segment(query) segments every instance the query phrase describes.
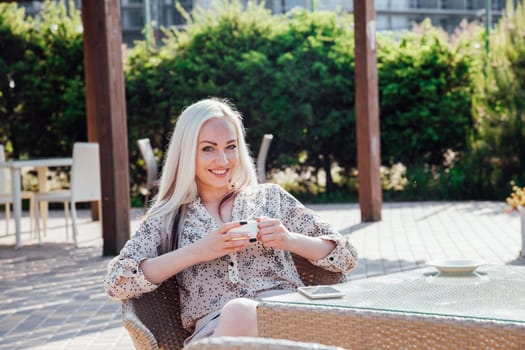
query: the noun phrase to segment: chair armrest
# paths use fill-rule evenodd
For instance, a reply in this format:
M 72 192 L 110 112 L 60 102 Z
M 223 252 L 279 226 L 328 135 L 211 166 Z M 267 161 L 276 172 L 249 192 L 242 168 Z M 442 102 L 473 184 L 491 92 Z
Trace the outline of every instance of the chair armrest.
M 156 289 L 137 298 L 133 298 L 123 302 L 122 311 L 123 321 L 124 325 L 130 334 L 137 349 L 144 350 L 155 350 L 159 349 L 168 350 L 178 350 L 182 348 L 184 339 L 188 337 L 191 333 L 185 330 L 182 325 L 180 305 L 179 289 L 175 276 L 164 282 Z
M 312 264 L 306 259 L 302 257 L 295 254 L 292 254 L 295 265 L 301 279 L 305 285 L 328 285 L 342 283 L 347 280 L 346 275 L 340 272 L 334 272 L 328 271 L 320 267 L 316 266 Z
M 154 336 L 151 332 L 138 317 L 136 314 L 134 304 L 129 300 L 124 300 L 122 303 L 122 322 L 129 334 L 135 347 L 135 349 L 140 350 L 158 350 L 159 348 L 156 340 Z

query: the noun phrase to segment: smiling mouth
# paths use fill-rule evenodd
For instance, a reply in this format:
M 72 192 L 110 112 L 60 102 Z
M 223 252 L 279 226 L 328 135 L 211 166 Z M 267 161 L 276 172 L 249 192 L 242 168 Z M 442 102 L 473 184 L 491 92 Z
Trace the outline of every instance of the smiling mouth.
M 212 174 L 220 176 L 225 176 L 223 175 L 227 174 L 229 169 L 223 169 L 217 170 L 211 169 L 209 170 Z

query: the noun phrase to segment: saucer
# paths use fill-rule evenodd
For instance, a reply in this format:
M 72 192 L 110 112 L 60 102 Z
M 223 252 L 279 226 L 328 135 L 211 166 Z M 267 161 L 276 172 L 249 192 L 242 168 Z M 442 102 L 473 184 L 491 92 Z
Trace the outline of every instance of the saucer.
M 444 260 L 436 260 L 428 262 L 427 265 L 435 267 L 440 273 L 448 273 L 446 274 L 454 273 L 458 274 L 471 273 L 475 271 L 479 267 L 486 264 L 482 261 L 478 260 L 466 259 L 446 259 Z

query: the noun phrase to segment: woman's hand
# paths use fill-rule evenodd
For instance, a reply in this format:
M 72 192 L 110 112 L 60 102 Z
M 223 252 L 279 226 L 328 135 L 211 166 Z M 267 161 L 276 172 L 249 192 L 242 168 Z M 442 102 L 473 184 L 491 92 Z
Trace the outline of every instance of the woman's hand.
M 327 256 L 333 250 L 335 246 L 334 242 L 317 237 L 312 237 L 302 234 L 288 231 L 279 219 L 265 217 L 261 217 L 257 219 L 259 231 L 257 239 L 265 246 L 291 252 L 310 260 L 318 260 Z
M 270 247 L 282 250 L 291 251 L 293 241 L 295 234 L 291 233 L 282 223 L 279 219 L 265 217 L 261 217 L 257 219 L 259 230 L 257 238 L 264 246 Z
M 203 261 L 209 261 L 221 257 L 230 253 L 244 249 L 250 244 L 249 240 L 249 236 L 247 233 L 227 232 L 234 228 L 241 226 L 241 222 L 236 221 L 226 223 L 220 228 L 218 230 L 214 231 L 195 242 L 195 247 L 200 256 Z
M 247 233 L 228 232 L 229 230 L 242 225 L 239 221 L 224 224 L 221 228 L 200 239 L 194 243 L 153 258 L 143 260 L 140 264 L 140 267 L 146 277 L 151 283 L 160 284 L 168 278 L 178 273 L 191 266 L 201 262 L 208 261 L 221 257 L 225 255 L 245 248 L 249 243 L 249 238 Z M 119 281 L 120 284 L 126 281 Z

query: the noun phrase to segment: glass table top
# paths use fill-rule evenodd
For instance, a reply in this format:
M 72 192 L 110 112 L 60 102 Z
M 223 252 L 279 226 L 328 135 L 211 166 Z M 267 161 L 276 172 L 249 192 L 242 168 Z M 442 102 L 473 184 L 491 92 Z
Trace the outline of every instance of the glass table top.
M 337 288 L 345 292 L 344 298 L 320 299 L 312 300 L 298 293 L 291 293 L 262 299 L 266 302 L 287 303 L 387 311 L 484 319 L 525 323 L 525 267 L 521 266 L 495 265 L 485 265 L 477 268 L 474 272 L 445 274 L 439 272 L 435 267 L 430 267 L 365 279 L 352 281 L 336 285 Z

